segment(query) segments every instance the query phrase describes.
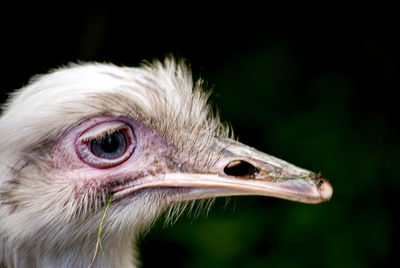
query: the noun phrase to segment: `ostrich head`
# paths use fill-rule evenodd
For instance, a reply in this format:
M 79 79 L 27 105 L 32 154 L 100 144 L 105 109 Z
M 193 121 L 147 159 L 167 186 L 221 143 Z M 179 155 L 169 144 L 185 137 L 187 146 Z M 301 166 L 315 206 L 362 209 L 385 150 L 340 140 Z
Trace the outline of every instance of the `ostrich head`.
M 156 62 L 137 68 L 117 67 L 110 64 L 89 64 L 71 65 L 34 78 L 30 84 L 14 93 L 4 107 L 0 123 L 0 266 L 36 267 L 131 267 L 135 265 L 132 244 L 136 236 L 150 226 L 163 211 L 186 201 L 233 195 L 264 195 L 308 203 L 317 203 L 330 199 L 332 192 L 330 184 L 320 176 L 244 145 L 229 137 L 230 132 L 211 111 L 200 82 L 193 83 L 190 72 L 184 63 L 168 58 L 163 63 Z M 104 252 L 91 261 L 96 247 L 99 222 L 111 196 L 112 200 L 102 224 L 101 238 Z

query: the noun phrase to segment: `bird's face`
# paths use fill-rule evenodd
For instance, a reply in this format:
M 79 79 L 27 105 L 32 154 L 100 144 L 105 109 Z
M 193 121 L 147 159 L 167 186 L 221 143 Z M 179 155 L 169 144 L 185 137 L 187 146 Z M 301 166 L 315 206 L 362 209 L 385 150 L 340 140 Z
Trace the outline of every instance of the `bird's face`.
M 333 192 L 330 184 L 319 175 L 293 165 L 228 138 L 215 136 L 208 142 L 207 159 L 203 159 L 205 153 L 194 147 L 187 151 L 178 148 L 163 135 L 138 120 L 127 117 L 102 115 L 87 119 L 70 130 L 52 150 L 53 167 L 51 177 L 61 185 L 74 186 L 74 199 L 79 200 L 80 206 L 75 207 L 84 214 L 92 213 L 103 207 L 112 195 L 112 207 L 117 211 L 136 216 L 134 211 L 138 211 L 137 207 L 149 212 L 154 210 L 155 215 L 168 206 L 177 202 L 233 195 L 264 195 L 308 203 L 317 203 L 328 200 Z M 120 225 L 129 225 L 135 220 L 127 221 L 123 220 Z M 128 206 L 132 206 L 132 211 L 127 211 Z M 149 204 L 153 207 L 145 207 Z
M 69 237 L 62 248 L 74 247 L 78 241 L 96 240 L 99 220 L 107 202 L 113 198 L 104 224 L 105 239 L 118 239 L 130 237 L 147 226 L 168 206 L 185 201 L 233 195 L 262 195 L 309 203 L 318 203 L 330 199 L 332 192 L 330 184 L 321 176 L 263 153 L 229 138 L 217 118 L 213 117 L 198 83 L 194 85 L 185 67 L 168 61 L 165 65 L 159 64 L 141 69 L 125 69 L 112 66 L 79 67 L 60 71 L 41 78 L 27 89 L 21 91 L 9 104 L 0 124 L 6 131 L 1 135 L 8 135 L 2 153 L 18 151 L 17 157 L 2 161 L 13 167 L 7 171 L 8 177 L 3 174 L 0 195 L 4 201 L 1 213 L 9 215 L 1 221 L 1 232 L 24 237 L 25 242 L 35 237 L 35 245 L 47 245 L 49 249 L 59 247 L 67 232 Z M 32 221 L 32 230 L 24 230 L 20 221 Z M 53 232 L 52 244 L 41 234 Z M 16 127 L 15 122 L 25 126 L 22 130 Z
M 208 159 L 198 159 L 199 154 L 194 147 L 189 151 L 181 151 L 162 136 L 139 121 L 124 117 L 106 116 L 98 116 L 84 121 L 69 131 L 54 148 L 52 153 L 53 165 L 51 178 L 74 185 L 77 196 L 92 196 L 91 200 L 101 203 L 88 203 L 88 209 L 104 205 L 112 193 L 114 201 L 133 198 L 144 193 L 151 195 L 162 195 L 165 203 L 231 195 L 265 195 L 308 203 L 318 203 L 329 199 L 332 191 L 328 182 L 318 175 L 261 152 L 231 139 L 215 136 L 207 152 Z

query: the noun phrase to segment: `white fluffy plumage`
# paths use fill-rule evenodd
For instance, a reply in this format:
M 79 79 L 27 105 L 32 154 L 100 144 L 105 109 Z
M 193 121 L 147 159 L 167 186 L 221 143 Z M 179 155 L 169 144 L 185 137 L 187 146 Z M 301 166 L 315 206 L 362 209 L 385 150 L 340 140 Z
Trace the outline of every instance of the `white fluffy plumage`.
M 8 101 L 4 106 L 0 122 L 0 222 L 0 262 L 7 267 L 86 267 L 89 263 L 82 259 L 82 255 L 91 255 L 95 247 L 98 222 L 102 212 L 102 207 L 89 216 L 83 213 L 78 215 L 77 211 L 89 206 L 87 197 L 75 200 L 77 186 L 61 181 L 54 181 L 48 174 L 52 167 L 51 150 L 68 131 L 87 119 L 99 115 L 106 115 L 118 117 L 128 117 L 142 122 L 150 129 L 154 130 L 179 151 L 184 152 L 196 150 L 196 161 L 204 161 L 203 165 L 207 165 L 209 141 L 216 136 L 228 136 L 228 131 L 213 114 L 207 102 L 208 95 L 202 89 L 201 81 L 193 82 L 190 71 L 183 61 L 179 62 L 170 57 L 163 62 L 147 63 L 138 68 L 118 67 L 111 64 L 90 63 L 73 64 L 54 70 L 47 74 L 34 77 L 28 85 L 12 93 Z M 165 207 L 159 199 L 149 196 L 142 196 L 140 200 L 126 204 L 125 210 L 116 210 L 109 212 L 113 220 L 106 218 L 104 232 L 103 243 L 106 251 L 114 256 L 98 256 L 93 266 L 106 267 L 129 267 L 133 264 L 131 240 L 143 229 L 153 222 Z M 128 227 L 120 222 L 130 222 Z M 78 243 L 84 247 L 75 247 Z

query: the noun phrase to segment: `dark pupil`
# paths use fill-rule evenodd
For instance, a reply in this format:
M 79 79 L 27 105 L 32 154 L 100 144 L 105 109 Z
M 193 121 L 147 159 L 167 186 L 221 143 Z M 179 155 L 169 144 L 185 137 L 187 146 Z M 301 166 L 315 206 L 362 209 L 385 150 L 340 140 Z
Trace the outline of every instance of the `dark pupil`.
M 119 140 L 116 139 L 115 136 L 108 136 L 101 140 L 100 141 L 100 147 L 103 151 L 107 153 L 111 153 L 115 152 L 118 148 L 120 144 Z
M 90 146 L 92 153 L 97 156 L 102 158 L 109 159 L 114 159 L 119 157 L 125 152 L 127 144 L 125 136 L 121 131 L 108 135 L 105 136 L 105 137 L 91 141 Z

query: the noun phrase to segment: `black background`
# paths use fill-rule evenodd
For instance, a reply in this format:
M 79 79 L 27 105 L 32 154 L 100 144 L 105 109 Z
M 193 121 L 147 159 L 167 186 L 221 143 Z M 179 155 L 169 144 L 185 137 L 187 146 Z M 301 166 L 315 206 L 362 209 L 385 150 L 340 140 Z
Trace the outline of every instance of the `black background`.
M 322 172 L 334 185 L 334 195 L 330 202 L 319 205 L 307 205 L 260 197 L 234 197 L 226 204 L 225 199 L 218 199 L 208 216 L 198 218 L 184 217 L 174 226 L 163 227 L 162 221 L 139 241 L 144 267 L 170 266 L 175 267 L 372 267 L 390 264 L 397 256 L 399 215 L 397 206 L 399 183 L 398 128 L 399 49 L 397 21 L 389 12 L 390 8 L 381 13 L 374 9 L 368 13 L 357 9 L 344 15 L 335 11 L 328 15 L 331 7 L 321 8 L 311 16 L 292 7 L 292 14 L 269 7 L 249 7 L 236 6 L 236 10 L 201 8 L 196 3 L 181 12 L 177 7 L 173 13 L 164 6 L 141 7 L 134 5 L 109 5 L 77 6 L 55 3 L 50 6 L 4 8 L 1 20 L 2 66 L 2 100 L 10 92 L 27 84 L 31 76 L 70 62 L 83 61 L 111 62 L 119 65 L 136 66 L 143 60 L 161 59 L 169 53 L 188 59 L 196 76 L 207 80 L 207 88 L 213 90 L 211 101 L 218 107 L 224 121 L 230 122 L 241 141 L 276 156 L 311 170 Z

